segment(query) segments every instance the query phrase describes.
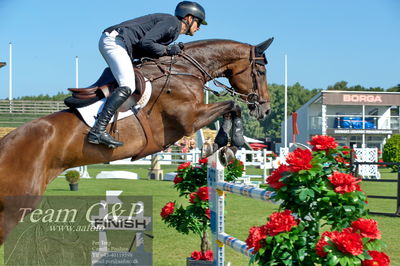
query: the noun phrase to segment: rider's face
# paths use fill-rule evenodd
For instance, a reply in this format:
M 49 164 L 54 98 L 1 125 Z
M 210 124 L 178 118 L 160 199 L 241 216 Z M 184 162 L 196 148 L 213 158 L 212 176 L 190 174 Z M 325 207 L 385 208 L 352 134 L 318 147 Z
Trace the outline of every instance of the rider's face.
M 195 19 L 191 27 L 189 32 L 192 37 L 196 31 L 197 32 L 200 28 L 200 24 L 199 21 Z
M 193 17 L 194 16 L 187 16 L 185 19 L 188 25 L 185 24 L 182 25 L 184 25 L 182 30 L 181 33 L 185 33 L 188 26 L 189 25 L 191 25 L 190 29 L 189 30 L 186 34 L 192 36 L 200 29 L 200 23 L 198 19 Z

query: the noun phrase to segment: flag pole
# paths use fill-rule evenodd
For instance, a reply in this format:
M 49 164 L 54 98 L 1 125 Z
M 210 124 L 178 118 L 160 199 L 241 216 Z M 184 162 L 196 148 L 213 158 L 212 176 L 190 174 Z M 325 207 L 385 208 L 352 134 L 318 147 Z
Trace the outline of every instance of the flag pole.
M 12 44 L 10 41 L 9 46 L 9 101 L 11 102 L 13 98 L 12 93 L 12 84 L 13 86 L 12 81 Z
M 78 56 L 76 56 L 75 61 L 75 71 L 76 69 L 75 73 L 76 71 L 75 76 L 75 88 L 78 88 L 79 80 L 79 60 Z
M 285 83 L 284 100 L 284 146 L 286 150 L 288 147 L 288 135 L 287 137 L 288 131 L 287 124 L 288 120 L 287 115 L 287 103 L 288 99 L 287 90 L 287 56 L 285 53 Z

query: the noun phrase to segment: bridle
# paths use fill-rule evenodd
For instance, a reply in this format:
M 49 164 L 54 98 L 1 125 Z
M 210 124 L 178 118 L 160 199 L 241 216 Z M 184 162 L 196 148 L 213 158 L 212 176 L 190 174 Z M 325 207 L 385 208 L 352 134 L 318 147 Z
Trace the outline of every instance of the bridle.
M 237 92 L 232 86 L 229 87 L 215 79 L 197 60 L 183 51 L 180 55 L 194 65 L 198 69 L 210 80 L 212 80 L 215 85 L 222 88 L 226 90 L 226 94 L 230 94 L 232 96 L 239 96 L 238 99 L 242 101 L 251 106 L 252 105 L 256 107 L 261 104 L 265 103 L 265 101 L 260 99 L 260 89 L 257 80 L 257 73 L 256 67 L 257 61 L 263 60 L 262 61 L 265 66 L 267 63 L 264 53 L 262 57 L 257 57 L 255 51 L 255 46 L 251 46 L 250 55 L 250 64 L 240 71 L 226 78 L 230 78 L 244 72 L 251 66 L 251 74 L 253 83 L 252 92 L 245 94 Z M 204 86 L 205 89 L 212 92 L 217 95 L 221 95 L 221 94 L 205 85 Z

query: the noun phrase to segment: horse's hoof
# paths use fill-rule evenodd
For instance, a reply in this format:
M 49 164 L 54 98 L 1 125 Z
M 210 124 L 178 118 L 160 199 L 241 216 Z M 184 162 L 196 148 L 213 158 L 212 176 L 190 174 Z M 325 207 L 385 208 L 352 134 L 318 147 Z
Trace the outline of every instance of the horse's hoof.
M 227 147 L 223 147 L 225 148 L 222 148 L 219 154 L 219 159 L 222 165 L 227 166 L 229 162 L 233 161 L 235 159 L 235 155 L 231 149 Z
M 214 143 L 213 144 L 209 144 L 203 145 L 201 153 L 201 158 L 206 158 L 210 156 L 217 151 L 219 147 L 218 148 L 218 144 Z

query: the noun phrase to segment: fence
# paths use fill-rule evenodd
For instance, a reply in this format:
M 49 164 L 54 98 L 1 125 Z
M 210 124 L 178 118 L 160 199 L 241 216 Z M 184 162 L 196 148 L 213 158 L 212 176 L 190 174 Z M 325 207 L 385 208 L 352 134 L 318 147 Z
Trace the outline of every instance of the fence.
M 62 110 L 67 108 L 63 101 L 38 101 L 16 100 L 11 101 L 7 100 L 0 100 L 0 114 L 20 114 L 39 115 L 43 115 L 48 114 Z
M 214 260 L 213 265 L 224 266 L 224 246 L 226 245 L 232 248 L 236 251 L 248 256 L 252 256 L 253 248 L 248 248 L 246 243 L 226 233 L 224 226 L 224 203 L 225 193 L 227 192 L 247 197 L 264 201 L 270 201 L 270 197 L 272 196 L 272 192 L 252 187 L 234 184 L 228 182 L 224 182 L 224 168 L 220 162 L 218 157 L 219 151 L 209 157 L 208 178 L 209 195 L 210 195 L 209 201 L 210 205 L 212 241 L 213 246 Z
M 392 196 L 372 195 L 368 195 L 368 198 L 387 199 L 392 199 L 397 200 L 396 211 L 395 213 L 373 212 L 368 212 L 371 214 L 382 215 L 389 216 L 400 217 L 400 163 L 384 162 L 354 162 L 352 168 L 353 174 L 358 173 L 358 170 L 359 166 L 368 165 L 398 165 L 397 179 L 363 179 L 363 182 L 385 182 L 396 183 L 397 181 L 397 196 Z

